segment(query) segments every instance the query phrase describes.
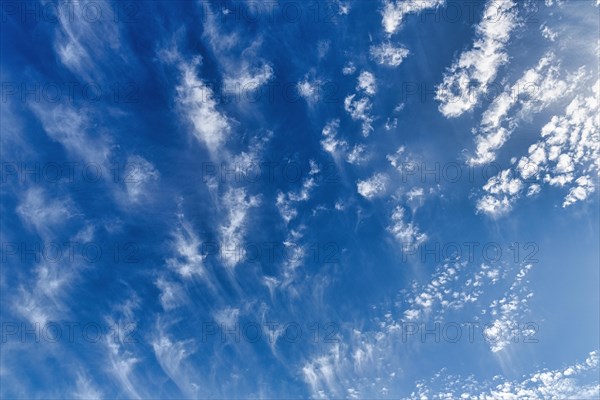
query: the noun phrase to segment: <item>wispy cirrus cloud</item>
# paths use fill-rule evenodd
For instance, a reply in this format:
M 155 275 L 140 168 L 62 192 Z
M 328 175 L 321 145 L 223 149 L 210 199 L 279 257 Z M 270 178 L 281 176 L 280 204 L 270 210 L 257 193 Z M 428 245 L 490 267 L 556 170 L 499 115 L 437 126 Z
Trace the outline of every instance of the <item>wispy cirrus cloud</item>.
M 519 24 L 517 5 L 513 0 L 506 0 L 496 1 L 490 0 L 484 9 L 482 21 L 476 26 L 476 38 L 471 49 L 462 53 L 447 70 L 441 83 L 436 89 L 436 99 L 440 101 L 439 110 L 445 117 L 457 117 L 476 106 L 480 97 L 488 91 L 489 86 L 496 78 L 499 68 L 507 63 L 509 58 L 506 48 L 513 31 Z

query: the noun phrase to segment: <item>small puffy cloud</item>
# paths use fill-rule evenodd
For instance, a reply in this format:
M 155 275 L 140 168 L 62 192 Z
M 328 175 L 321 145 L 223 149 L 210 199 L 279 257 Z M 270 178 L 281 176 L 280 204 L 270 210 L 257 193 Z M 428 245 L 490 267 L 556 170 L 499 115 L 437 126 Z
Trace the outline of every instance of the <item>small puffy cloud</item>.
M 309 199 L 313 188 L 317 186 L 314 176 L 320 172 L 318 165 L 312 160 L 310 160 L 310 165 L 309 176 L 304 180 L 300 189 L 296 191 L 292 191 L 285 193 L 281 192 L 277 193 L 276 204 L 280 214 L 287 224 L 297 216 L 298 212 L 295 207 L 295 203 L 308 201 Z
M 523 316 L 527 309 L 529 301 L 534 295 L 527 287 L 525 278 L 533 267 L 532 263 L 522 267 L 519 271 L 510 287 L 501 298 L 493 301 L 490 305 L 488 311 L 490 316 L 494 317 L 494 321 L 487 325 L 484 331 L 487 338 L 489 338 L 488 342 L 491 351 L 495 353 L 503 350 L 511 344 L 513 339 L 510 332 Z
M 304 79 L 298 82 L 296 87 L 299 95 L 303 97 L 310 106 L 315 103 L 319 100 L 320 92 L 320 87 L 322 83 L 319 79 L 310 79 L 307 75 Z
M 349 113 L 353 120 L 362 121 L 362 132 L 363 136 L 367 137 L 373 129 L 372 123 L 374 119 L 371 114 L 372 105 L 369 99 L 365 97 L 357 99 L 355 94 L 346 97 L 344 101 L 344 106 L 345 110 Z
M 342 73 L 345 75 L 351 75 L 355 73 L 356 71 L 356 67 L 353 62 L 349 61 L 344 66 L 342 70 Z
M 374 75 L 369 71 L 362 71 L 358 78 L 357 90 L 362 91 L 368 95 L 373 96 L 376 92 L 377 87 L 376 86 L 376 81 Z
M 578 201 L 582 201 L 587 199 L 595 190 L 595 186 L 592 180 L 589 176 L 582 176 L 575 180 L 576 186 L 571 188 L 564 201 L 562 205 L 563 207 L 567 207 Z
M 391 218 L 391 223 L 387 230 L 395 237 L 395 239 L 406 248 L 413 248 L 418 246 L 424 242 L 427 238 L 426 234 L 422 233 L 414 223 L 406 221 L 405 212 L 404 208 L 400 206 L 397 206 L 392 213 Z
M 545 23 L 540 26 L 540 29 L 542 36 L 552 42 L 553 42 L 558 38 L 558 34 L 554 31 Z
M 395 67 L 399 66 L 409 53 L 408 49 L 401 47 L 397 47 L 388 42 L 381 44 L 377 46 L 371 46 L 370 51 L 371 57 L 379 64 L 388 66 Z
M 575 363 L 564 368 L 536 370 L 518 379 L 508 380 L 501 376 L 497 376 L 489 382 L 475 380 L 471 377 L 459 376 L 449 376 L 444 372 L 435 374 L 434 378 L 428 383 L 419 380 L 416 385 L 416 391 L 412 393 L 411 398 L 418 399 L 433 398 L 435 393 L 443 393 L 445 397 L 456 399 L 529 399 L 561 398 L 568 399 L 591 399 L 600 397 L 600 387 L 597 383 L 598 365 L 598 350 L 591 351 L 584 362 Z
M 512 177 L 511 171 L 507 170 L 504 170 L 497 175 L 489 179 L 486 184 L 483 188 L 486 192 L 497 195 L 500 194 L 506 194 L 512 196 L 514 196 L 520 192 L 523 186 L 522 181 L 518 178 Z
M 372 199 L 376 197 L 381 196 L 387 189 L 387 185 L 388 179 L 386 175 L 379 173 L 377 173 L 370 178 L 357 182 L 357 190 L 360 195 L 368 199 Z
M 237 72 L 235 76 L 227 76 L 224 80 L 224 90 L 227 92 L 242 93 L 255 91 L 268 82 L 274 77 L 273 69 L 270 65 L 266 64 L 256 68 L 251 68 L 245 63 L 241 71 Z
M 476 207 L 477 213 L 482 212 L 493 218 L 497 218 L 503 216 L 507 214 L 512 210 L 513 202 L 509 197 L 505 196 L 498 197 L 489 195 L 485 195 L 477 200 Z
M 334 119 L 327 122 L 322 131 L 323 138 L 321 141 L 321 145 L 325 151 L 329 152 L 330 154 L 335 155 L 339 152 L 345 152 L 347 148 L 348 144 L 344 140 L 338 139 L 338 131 L 340 122 L 339 119 Z
M 372 124 L 374 120 L 373 116 L 371 115 L 372 105 L 370 97 L 376 94 L 377 89 L 376 80 L 373 74 L 368 71 L 362 71 L 357 80 L 356 93 L 347 96 L 344 101 L 344 109 L 349 113 L 353 120 L 360 121 L 362 122 L 362 130 L 363 136 L 367 137 L 373 129 Z
M 323 138 L 321 141 L 321 147 L 335 158 L 339 158 L 344 157 L 345 161 L 354 165 L 360 165 L 368 159 L 365 146 L 361 144 L 354 145 L 351 149 L 347 141 L 339 138 L 338 139 L 339 119 L 334 119 L 327 122 L 322 131 Z
M 296 217 L 298 213 L 297 209 L 293 206 L 292 202 L 288 199 L 285 193 L 279 192 L 276 198 L 276 205 L 279 212 L 282 217 L 287 224 Z
M 362 164 L 363 162 L 367 160 L 367 157 L 365 153 L 365 146 L 360 144 L 359 145 L 355 145 L 352 149 L 347 155 L 346 157 L 346 161 L 351 164 L 358 165 Z
M 540 193 L 541 189 L 541 186 L 538 184 L 532 184 L 528 189 L 527 193 L 527 197 L 531 197 L 536 195 Z
M 398 119 L 396 118 L 388 118 L 384 126 L 384 128 L 388 131 L 390 131 L 396 128 L 397 128 L 398 123 Z
M 414 212 L 417 209 L 422 206 L 425 200 L 425 192 L 423 188 L 419 187 L 412 187 L 406 194 L 407 203 Z

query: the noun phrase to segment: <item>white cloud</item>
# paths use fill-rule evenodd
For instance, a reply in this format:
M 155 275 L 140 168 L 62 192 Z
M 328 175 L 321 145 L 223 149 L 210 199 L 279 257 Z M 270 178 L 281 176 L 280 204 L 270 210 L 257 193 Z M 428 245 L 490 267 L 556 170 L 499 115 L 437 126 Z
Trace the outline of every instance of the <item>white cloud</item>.
M 227 53 L 240 44 L 244 37 L 234 30 L 228 29 L 221 29 L 218 20 L 219 12 L 224 10 L 217 5 L 214 9 L 209 3 L 203 4 L 201 5 L 208 7 L 204 16 L 202 27 L 203 29 L 203 37 L 218 57 L 218 60 L 226 67 L 229 61 L 226 58 Z
M 168 311 L 176 308 L 186 303 L 187 301 L 187 296 L 185 290 L 183 286 L 175 282 L 170 281 L 163 277 L 161 277 L 156 280 L 155 284 L 160 291 L 160 295 L 159 297 L 161 305 L 164 310 Z M 202 259 L 198 260 L 201 264 Z M 182 275 L 185 276 L 190 276 L 188 275 Z
M 365 146 L 360 144 L 359 145 L 355 145 L 352 149 L 347 155 L 346 157 L 346 161 L 351 164 L 358 165 L 359 165 L 366 161 L 367 157 L 365 153 Z
M 276 205 L 282 217 L 287 224 L 299 214 L 294 206 L 295 203 L 302 202 L 309 200 L 312 189 L 317 186 L 314 176 L 320 172 L 317 163 L 310 159 L 310 167 L 309 174 L 303 182 L 301 188 L 297 191 L 292 191 L 285 193 L 279 192 L 276 199 Z
M 444 0 L 433 0 L 411 1 L 400 1 L 386 0 L 382 13 L 382 22 L 385 32 L 389 35 L 396 33 L 399 29 L 406 15 L 413 13 L 418 13 L 425 9 L 436 8 L 444 4 Z
M 226 76 L 224 79 L 224 92 L 229 93 L 242 94 L 248 92 L 253 92 L 271 80 L 274 76 L 273 68 L 269 65 L 265 64 L 260 67 L 252 68 L 246 64 L 243 64 L 242 68 L 233 76 Z
M 150 194 L 148 190 L 151 184 L 159 179 L 160 174 L 151 163 L 144 158 L 138 155 L 134 155 L 129 157 L 128 157 L 123 179 L 125 183 L 127 192 L 129 199 L 132 203 L 139 203 L 149 198 Z
M 62 271 L 56 268 L 54 264 L 40 264 L 36 269 L 36 275 L 32 282 L 25 287 L 21 287 L 14 293 L 13 306 L 14 311 L 28 321 L 33 325 L 38 324 L 43 327 L 48 322 L 62 318 L 67 314 L 67 307 L 64 301 L 65 290 L 72 281 L 73 275 L 68 271 Z
M 349 61 L 344 66 L 342 70 L 342 73 L 345 75 L 351 75 L 355 73 L 356 71 L 356 67 L 353 62 Z
M 563 203 L 563 207 L 567 207 L 578 201 L 582 201 L 587 199 L 595 190 L 595 186 L 592 180 L 589 176 L 581 176 L 575 180 L 576 186 L 571 188 L 565 199 Z
M 508 213 L 526 186 L 525 181 L 532 182 L 526 195 L 530 196 L 540 193 L 543 183 L 553 186 L 567 187 L 569 191 L 562 205 L 568 207 L 576 202 L 586 200 L 595 190 L 594 177 L 598 176 L 600 169 L 600 125 L 597 115 L 600 80 L 591 86 L 593 94 L 579 94 L 567 106 L 564 115 L 554 116 L 541 130 L 541 139 L 529 147 L 527 155 L 520 158 L 514 171 L 505 170 L 489 180 L 483 188 L 486 193 L 477 202 L 477 211 L 486 213 L 494 218 Z
M 278 192 L 276 200 L 276 205 L 278 209 L 280 214 L 286 223 L 288 223 L 296 217 L 298 213 L 296 209 L 292 204 L 287 198 L 286 194 L 282 192 Z
M 430 280 L 422 284 L 414 281 L 410 288 L 401 292 L 399 298 L 393 304 L 373 305 L 368 308 L 375 314 L 364 324 L 351 323 L 341 325 L 336 336 L 337 341 L 324 351 L 319 351 L 301 364 L 300 370 L 313 398 L 334 398 L 354 396 L 361 398 L 405 398 L 405 386 L 401 378 L 406 366 L 398 355 L 412 350 L 412 344 L 406 344 L 405 324 L 448 321 L 452 311 L 467 309 L 468 305 L 475 305 L 475 311 L 478 315 L 482 306 L 487 311 L 485 294 L 492 295 L 498 290 L 493 286 L 506 281 L 505 268 L 498 266 L 494 267 L 483 264 L 475 270 L 470 269 L 465 261 L 445 262 L 438 266 Z M 440 388 L 431 388 L 418 380 L 417 389 L 421 397 L 414 394 L 410 398 L 461 398 L 460 394 L 468 390 L 453 392 L 451 386 L 446 393 Z M 525 289 L 526 268 L 518 271 L 506 293 L 515 293 L 523 299 L 528 293 Z M 573 368 L 574 371 L 591 370 L 596 363 L 594 356 Z M 494 304 L 500 305 L 497 309 L 501 311 L 501 305 L 510 302 L 501 299 Z M 470 380 L 463 378 L 456 381 L 462 385 Z M 488 383 L 490 388 L 495 388 L 495 379 Z M 480 393 L 485 393 L 484 385 L 476 385 L 481 389 Z M 415 342 L 424 336 L 420 335 L 414 336 Z M 489 398 L 482 395 L 467 398 Z M 476 314 L 473 321 L 481 321 Z M 450 392 L 454 394 L 446 396 L 439 395 Z M 449 376 L 444 372 L 438 376 Z
M 506 194 L 512 196 L 514 196 L 521 191 L 523 185 L 521 180 L 517 178 L 513 178 L 511 175 L 511 171 L 505 170 L 500 173 L 496 176 L 490 178 L 484 187 L 483 187 L 486 192 L 497 195 L 502 194 Z
M 114 66 L 116 58 L 122 58 L 118 62 L 123 62 L 123 51 L 118 26 L 112 18 L 101 17 L 97 19 L 91 16 L 87 18 L 82 17 L 93 13 L 92 9 L 103 11 L 111 9 L 109 2 L 102 0 L 94 3 L 94 7 L 88 7 L 89 3 L 81 2 L 74 2 L 69 15 L 58 18 L 59 23 L 55 37 L 54 48 L 61 62 L 71 71 L 86 81 L 100 81 L 102 76 L 98 66 L 103 64 L 106 66 L 111 65 L 105 60 L 110 60 Z
M 322 131 L 323 138 L 321 141 L 321 145 L 323 149 L 332 155 L 337 162 L 343 157 L 346 162 L 355 165 L 362 165 L 369 157 L 366 153 L 366 147 L 362 144 L 356 144 L 350 149 L 348 142 L 343 139 L 338 138 L 338 131 L 340 122 L 339 119 L 334 119 L 327 122 Z
M 439 394 L 443 394 L 443 398 L 479 399 L 504 399 L 508 400 L 557 398 L 566 399 L 591 399 L 600 397 L 600 387 L 597 383 L 598 363 L 598 350 L 591 351 L 584 362 L 574 364 L 565 368 L 546 369 L 540 370 L 524 375 L 521 379 L 509 380 L 502 376 L 496 376 L 490 381 L 477 381 L 474 377 L 456 376 L 451 375 L 444 371 L 437 372 L 429 382 L 417 381 L 416 389 L 411 395 L 410 399 L 442 398 Z
M 305 364 L 302 368 L 303 377 L 310 387 L 313 393 L 319 393 L 321 388 L 326 388 L 328 392 L 339 393 L 344 393 L 339 391 L 340 389 L 336 387 L 337 380 L 336 373 L 339 368 L 340 358 L 339 350 L 336 351 L 337 345 L 331 353 L 323 356 L 317 357 Z M 319 398 L 326 397 L 321 395 Z
M 512 200 L 506 196 L 497 197 L 489 195 L 485 195 L 478 200 L 476 206 L 477 212 L 482 212 L 494 218 L 498 218 L 507 214 L 512 210 L 513 204 Z
M 386 121 L 384 128 L 388 131 L 390 131 L 397 128 L 398 124 L 398 119 L 396 118 L 390 119 L 392 118 L 388 118 Z
M 483 188 L 487 194 L 477 200 L 476 208 L 477 212 L 482 212 L 494 218 L 502 216 L 506 214 L 512 210 L 513 204 L 523 187 L 523 183 L 518 177 L 514 177 L 512 171 L 508 170 L 504 170 L 497 175 L 489 179 Z
M 86 116 L 89 114 L 89 110 L 77 110 L 72 107 L 59 104 L 51 106 L 47 104 L 43 106 L 37 103 L 32 106 L 32 109 L 41 122 L 46 134 L 53 140 L 61 144 L 70 155 L 83 159 L 86 163 L 94 163 L 104 168 L 110 156 L 112 145 L 110 138 L 100 130 L 100 132 L 92 130 L 91 124 Z
M 362 130 L 363 136 L 367 137 L 373 129 L 372 125 L 374 118 L 371 116 L 372 104 L 369 97 L 375 95 L 377 90 L 376 80 L 373 74 L 368 71 L 362 71 L 357 80 L 357 84 L 356 89 L 358 93 L 347 96 L 344 101 L 344 109 L 349 113 L 353 120 L 362 121 Z M 364 97 L 357 97 L 360 93 L 364 94 Z
M 223 13 L 223 17 L 231 10 L 223 5 L 212 5 L 208 3 L 202 3 L 203 23 L 203 38 L 205 42 L 212 51 L 219 70 L 222 74 L 223 90 L 223 95 L 232 95 L 241 101 L 234 103 L 242 108 L 246 107 L 245 100 L 250 100 L 254 97 L 245 95 L 256 91 L 262 86 L 272 80 L 275 75 L 272 63 L 262 58 L 260 53 L 263 42 L 263 35 L 250 35 L 246 32 L 234 29 L 226 24 L 224 19 L 219 18 L 219 14 Z M 243 2 L 239 5 L 243 7 Z
M 251 196 L 242 188 L 229 188 L 222 197 L 222 203 L 227 213 L 224 223 L 222 223 L 219 230 L 220 234 L 220 246 L 222 250 L 223 260 L 224 264 L 229 267 L 233 267 L 238 264 L 241 259 L 238 255 L 243 248 L 246 231 L 248 227 L 248 219 L 250 210 L 258 206 L 261 201 L 260 196 Z
M 386 158 L 394 168 L 395 168 L 400 172 L 402 172 L 402 161 L 406 159 L 403 155 L 405 151 L 405 147 L 404 146 L 400 146 L 396 151 L 394 154 L 390 154 L 386 156 Z
M 529 300 L 533 297 L 533 293 L 527 289 L 525 278 L 533 266 L 531 263 L 521 268 L 507 292 L 500 299 L 492 301 L 488 308 L 489 313 L 494 319 L 484 330 L 490 350 L 495 353 L 503 350 L 513 342 L 512 332 L 516 326 L 520 326 L 522 317 L 527 310 Z
M 427 240 L 427 235 L 420 232 L 419 228 L 412 222 L 407 222 L 405 216 L 405 211 L 403 207 L 397 206 L 394 210 L 391 216 L 391 224 L 387 229 L 404 248 L 413 248 L 418 246 Z
M 476 28 L 476 39 L 473 44 L 473 49 L 463 52 L 460 56 L 445 73 L 442 83 L 436 89 L 436 99 L 440 101 L 439 111 L 447 117 L 456 117 L 473 108 L 482 94 L 487 93 L 489 86 L 497 76 L 498 69 L 509 61 L 506 49 L 511 33 L 518 24 L 516 4 L 513 0 L 490 0 L 486 5 L 483 18 Z
M 88 377 L 81 373 L 79 373 L 77 378 L 75 392 L 74 390 L 73 396 L 75 399 L 88 400 L 99 400 L 106 397 L 102 395 L 102 393 L 93 383 Z
M 298 81 L 297 87 L 298 93 L 306 100 L 309 105 L 313 105 L 319 100 L 320 96 L 320 88 L 322 84 L 321 80 L 317 79 L 310 79 L 306 75 L 305 78 L 299 82 Z
M 107 325 L 113 327 L 128 327 L 123 329 L 115 329 L 113 334 L 103 336 L 102 342 L 105 348 L 102 354 L 106 356 L 107 360 L 104 367 L 109 374 L 113 376 L 121 387 L 120 390 L 126 397 L 138 399 L 148 398 L 147 387 L 140 385 L 140 375 L 135 373 L 135 368 L 143 359 L 135 354 L 136 346 L 129 340 L 125 340 L 127 335 L 135 331 L 138 327 L 136 314 L 140 309 L 140 298 L 135 292 L 131 292 L 131 295 L 121 302 L 112 307 L 112 313 L 105 317 Z
M 194 382 L 198 374 L 192 371 L 185 365 L 185 361 L 189 356 L 195 352 L 195 346 L 192 340 L 182 341 L 173 341 L 163 332 L 161 327 L 156 337 L 152 342 L 152 347 L 157 361 L 164 372 L 177 386 L 186 397 L 193 398 L 198 397 L 198 393 L 200 386 Z
M 383 195 L 387 188 L 388 179 L 386 175 L 378 173 L 367 179 L 357 182 L 357 190 L 360 195 L 368 199 L 372 199 L 379 196 Z
M 351 10 L 350 2 L 348 1 L 334 0 L 335 3 L 338 7 L 338 14 L 341 15 L 348 15 Z
M 107 335 L 105 338 L 105 342 L 107 350 L 108 363 L 107 368 L 109 373 L 115 377 L 120 384 L 122 388 L 127 394 L 127 396 L 137 399 L 141 399 L 145 397 L 139 393 L 140 386 L 135 382 L 132 375 L 135 367 L 141 360 L 119 343 L 114 340 L 112 335 Z
M 206 270 L 204 264 L 204 257 L 201 253 L 201 242 L 193 230 L 193 228 L 189 222 L 185 220 L 183 214 L 179 214 L 179 225 L 173 234 L 174 242 L 171 244 L 175 254 L 172 258 L 167 259 L 167 265 L 182 277 L 188 279 L 196 276 L 201 278 L 206 276 Z M 166 299 L 168 305 L 170 302 L 168 293 Z
M 370 113 L 371 113 L 372 105 L 369 99 L 365 97 L 355 100 L 356 95 L 354 94 L 346 97 L 344 101 L 344 106 L 345 110 L 349 113 L 353 120 L 362 121 L 362 130 L 363 136 L 367 137 L 373 129 L 372 125 L 373 121 L 373 118 Z
M 63 225 L 77 213 L 76 208 L 72 201 L 68 197 L 52 198 L 42 187 L 31 187 L 25 191 L 23 197 L 16 209 L 17 214 L 27 225 L 31 226 L 43 237 L 47 237 L 53 232 L 55 228 Z
M 385 65 L 395 67 L 399 66 L 405 58 L 409 55 L 409 51 L 403 47 L 397 47 L 388 42 L 381 44 L 377 46 L 371 46 L 370 51 L 371 56 L 378 64 Z
M 331 45 L 331 41 L 329 40 L 322 40 L 317 43 L 318 59 L 322 59 L 326 57 L 330 50 Z
M 327 122 L 322 131 L 323 140 L 322 138 L 321 143 L 324 150 L 335 156 L 340 152 L 345 152 L 347 148 L 348 144 L 343 140 L 337 139 L 339 126 L 340 122 L 339 119 L 334 119 Z
M 506 271 L 497 266 L 492 266 L 482 263 L 475 269 L 468 264 L 461 248 L 458 253 L 445 255 L 449 258 L 444 263 L 437 266 L 430 279 L 426 282 L 422 283 L 414 281 L 409 290 L 404 293 L 402 305 L 403 306 L 401 322 L 430 321 L 443 321 L 450 312 L 465 309 L 470 305 L 476 305 L 475 311 L 480 308 L 485 295 L 490 293 L 493 286 L 504 280 Z M 392 326 L 397 322 L 393 321 L 387 325 Z
M 366 71 L 362 71 L 358 78 L 358 82 L 356 90 L 360 91 L 364 91 L 367 95 L 371 96 L 375 95 L 377 87 L 376 82 L 374 75 L 370 72 Z
M 240 314 L 240 310 L 238 308 L 230 307 L 226 307 L 219 310 L 214 314 L 214 320 L 218 323 L 222 330 L 233 330 L 238 323 Z
M 195 59 L 192 63 L 180 62 L 179 65 L 182 74 L 180 83 L 177 87 L 177 102 L 183 114 L 191 123 L 193 127 L 193 133 L 197 140 L 205 145 L 213 156 L 217 155 L 231 132 L 231 127 L 229 119 L 217 109 L 217 103 L 214 97 L 213 90 L 197 77 L 196 67 L 199 65 L 199 59 Z
M 413 288 L 406 301 L 408 308 L 404 310 L 402 321 L 418 321 L 427 320 L 434 309 L 442 308 L 441 312 L 448 307 L 449 301 L 456 300 L 458 296 L 454 296 L 456 292 L 451 289 L 451 285 L 457 282 L 460 276 L 459 273 L 465 267 L 466 263 L 456 263 L 452 264 L 446 264 L 436 269 L 430 282 L 419 287 L 416 283 L 413 283 Z
M 541 189 L 541 186 L 538 184 L 533 184 L 529 186 L 527 194 L 527 197 L 531 197 L 536 195 L 540 193 Z
M 580 70 L 564 79 L 560 78 L 560 65 L 553 53 L 547 53 L 540 59 L 535 67 L 525 71 L 520 79 L 516 81 L 512 87 L 501 93 L 495 98 L 483 115 L 476 139 L 476 153 L 468 160 L 471 165 L 479 165 L 495 161 L 496 153 L 508 140 L 518 125 L 519 120 L 531 118 L 532 114 L 541 111 L 559 99 L 569 95 L 577 86 L 583 75 Z M 509 115 L 518 105 L 519 109 L 513 115 Z
M 548 25 L 544 23 L 540 27 L 540 29 L 542 36 L 552 42 L 553 42 L 557 39 L 558 35 L 556 32 L 551 29 Z

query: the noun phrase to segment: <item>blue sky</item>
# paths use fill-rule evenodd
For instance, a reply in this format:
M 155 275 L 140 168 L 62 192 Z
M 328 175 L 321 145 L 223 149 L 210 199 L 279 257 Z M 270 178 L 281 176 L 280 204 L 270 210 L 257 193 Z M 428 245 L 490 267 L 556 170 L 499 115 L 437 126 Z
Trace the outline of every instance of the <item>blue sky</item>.
M 161 398 L 463 398 L 468 399 L 599 398 L 600 303 L 598 182 L 600 145 L 598 107 L 599 6 L 597 1 L 462 1 L 440 0 L 398 1 L 101 1 L 69 2 L 2 1 L 1 40 L 1 205 L 2 219 L 0 397 L 5 398 Z

